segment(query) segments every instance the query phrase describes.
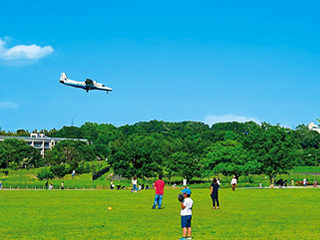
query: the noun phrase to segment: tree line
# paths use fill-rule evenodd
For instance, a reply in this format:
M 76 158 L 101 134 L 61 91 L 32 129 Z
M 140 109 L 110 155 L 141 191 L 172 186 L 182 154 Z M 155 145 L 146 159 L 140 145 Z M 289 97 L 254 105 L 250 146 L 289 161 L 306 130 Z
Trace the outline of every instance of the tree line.
M 295 166 L 320 166 L 320 133 L 310 130 L 304 125 L 300 125 L 293 129 L 284 128 L 279 125 L 272 125 L 264 122 L 259 125 L 254 122 L 241 123 L 237 122 L 218 123 L 211 126 L 200 122 L 187 121 L 183 122 L 169 122 L 153 120 L 148 122 L 141 122 L 131 125 L 117 127 L 111 124 L 86 123 L 80 127 L 64 127 L 58 130 L 41 130 L 47 137 L 78 138 L 87 138 L 90 144 L 88 145 L 80 141 L 65 140 L 60 142 L 50 151 L 46 151 L 44 159 L 38 151 L 26 144 L 23 140 L 13 139 L 7 139 L 0 143 L 0 168 L 32 167 L 51 166 L 54 172 L 59 172 L 69 173 L 73 170 L 80 172 L 91 172 L 95 169 L 88 162 L 99 160 L 107 160 L 114 173 L 126 177 L 136 176 L 140 178 L 148 178 L 163 174 L 166 178 L 179 177 L 187 179 L 207 177 L 220 173 L 227 176 L 234 175 L 238 177 L 242 175 L 257 174 L 266 174 L 271 179 L 274 175 L 287 173 Z M 15 133 L 0 130 L 0 135 L 21 136 L 30 136 L 29 131 L 19 130 Z

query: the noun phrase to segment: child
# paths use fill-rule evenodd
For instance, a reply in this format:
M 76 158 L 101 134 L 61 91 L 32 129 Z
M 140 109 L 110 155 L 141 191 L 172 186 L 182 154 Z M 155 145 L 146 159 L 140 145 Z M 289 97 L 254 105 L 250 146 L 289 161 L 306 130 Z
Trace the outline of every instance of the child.
M 191 193 L 191 190 L 188 188 L 186 188 L 182 190 L 181 191 L 185 197 L 183 202 L 181 202 L 181 226 L 183 229 L 183 236 L 180 240 L 192 239 L 191 234 L 191 225 L 192 213 L 193 201 L 190 197 Z M 188 232 L 188 237 L 186 237 L 187 235 Z
M 237 180 L 235 176 L 234 176 L 231 181 L 232 189 L 232 191 L 236 191 L 235 190 L 237 184 Z
M 113 180 L 111 180 L 110 187 L 110 188 L 112 191 L 115 187 Z

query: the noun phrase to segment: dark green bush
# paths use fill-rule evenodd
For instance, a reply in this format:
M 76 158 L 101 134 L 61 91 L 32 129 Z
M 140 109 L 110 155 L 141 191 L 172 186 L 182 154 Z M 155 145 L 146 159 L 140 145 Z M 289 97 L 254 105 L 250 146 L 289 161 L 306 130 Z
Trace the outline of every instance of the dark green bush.
M 59 178 L 63 178 L 66 174 L 66 170 L 65 172 L 66 168 L 65 165 L 54 165 L 56 166 L 52 166 L 50 169 L 54 176 Z
M 52 179 L 54 178 L 54 174 L 51 171 L 49 167 L 45 168 L 43 168 L 38 171 L 37 176 L 39 179 L 40 180 L 45 180 Z

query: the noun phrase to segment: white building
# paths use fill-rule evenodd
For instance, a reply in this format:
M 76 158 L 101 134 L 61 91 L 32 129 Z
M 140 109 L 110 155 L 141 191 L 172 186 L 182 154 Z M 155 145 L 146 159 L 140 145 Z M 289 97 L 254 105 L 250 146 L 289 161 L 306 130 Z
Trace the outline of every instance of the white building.
M 31 146 L 39 150 L 43 158 L 44 156 L 45 150 L 50 149 L 50 150 L 59 142 L 63 140 L 69 140 L 82 141 L 87 143 L 88 145 L 88 141 L 87 139 L 83 139 L 63 138 L 54 138 L 48 137 L 43 134 L 39 133 L 32 133 L 31 132 L 30 137 L 10 136 L 0 136 L 0 141 L 4 141 L 6 139 L 20 139 L 25 141 Z

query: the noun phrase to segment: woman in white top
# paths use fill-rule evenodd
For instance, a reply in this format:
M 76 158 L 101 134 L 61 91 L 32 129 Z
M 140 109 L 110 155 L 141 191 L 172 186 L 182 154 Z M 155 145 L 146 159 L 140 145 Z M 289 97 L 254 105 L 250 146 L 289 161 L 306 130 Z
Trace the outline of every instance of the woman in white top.
M 234 176 L 231 181 L 232 189 L 234 192 L 237 184 L 237 180 L 235 176 Z
M 135 191 L 136 193 L 137 189 L 137 178 L 135 177 L 133 177 L 132 181 L 133 191 Z

